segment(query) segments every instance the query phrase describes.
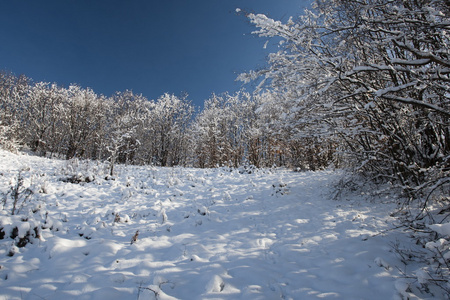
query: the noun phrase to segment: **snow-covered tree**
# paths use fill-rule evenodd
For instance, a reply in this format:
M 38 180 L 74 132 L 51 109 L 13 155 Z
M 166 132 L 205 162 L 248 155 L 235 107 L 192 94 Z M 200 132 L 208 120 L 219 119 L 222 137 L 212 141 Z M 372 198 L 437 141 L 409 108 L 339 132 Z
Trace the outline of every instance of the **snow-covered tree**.
M 195 164 L 200 167 L 213 167 L 220 163 L 220 154 L 219 152 L 220 148 L 219 143 L 220 139 L 219 124 L 219 119 L 222 114 L 221 103 L 224 99 L 213 94 L 209 99 L 205 101 L 203 110 L 198 114 L 191 129 L 190 134 L 195 144 Z
M 50 84 L 42 82 L 38 82 L 30 87 L 27 100 L 27 104 L 25 108 L 27 130 L 27 141 L 32 151 L 38 151 L 45 155 L 45 153 L 49 151 L 54 152 L 62 137 L 62 132 L 59 131 L 60 120 L 62 104 L 67 95 L 66 90 L 54 84 Z
M 166 93 L 160 97 L 151 107 L 150 114 L 146 131 L 146 139 L 147 163 L 152 163 L 163 166 L 173 166 L 185 163 L 187 156 L 187 132 L 189 124 L 191 120 L 194 109 L 190 103 L 185 97 L 181 98 L 171 94 Z
M 269 56 L 269 68 L 240 75 L 240 80 L 247 81 L 259 78 L 277 94 L 288 102 L 289 111 L 284 117 L 297 132 L 296 137 L 314 139 L 323 148 L 322 140 L 339 150 L 346 150 L 347 160 L 368 177 L 400 183 L 404 191 L 414 192 L 428 186 L 434 189 L 448 182 L 450 158 L 449 127 L 450 123 L 449 78 L 450 63 L 449 36 L 450 23 L 448 3 L 444 1 L 424 0 L 319 0 L 314 2 L 313 10 L 308 10 L 296 20 L 292 18 L 285 23 L 273 20 L 263 15 L 248 14 L 249 19 L 260 29 L 254 33 L 261 36 L 282 38 L 281 49 Z
M 62 135 L 62 139 L 59 152 L 64 154 L 67 159 L 75 157 L 89 157 L 96 152 L 98 146 L 96 142 L 98 138 L 97 134 L 104 123 L 104 96 L 99 96 L 89 88 L 85 89 L 75 85 L 71 85 L 67 90 L 66 98 L 59 108 L 60 118 L 60 128 Z
M 106 132 L 103 143 L 111 166 L 110 171 L 112 176 L 115 162 L 124 163 L 134 163 L 141 144 L 141 138 L 140 133 L 142 132 L 145 121 L 149 116 L 148 111 L 148 107 L 149 101 L 141 95 L 137 95 L 130 91 L 118 92 L 108 101 L 106 117 Z
M 6 149 L 16 151 L 20 145 L 25 142 L 23 136 L 26 131 L 22 123 L 26 120 L 22 113 L 23 108 L 26 106 L 27 97 L 30 81 L 27 77 L 23 76 L 16 77 L 16 76 L 10 73 L 0 72 L 0 146 Z
M 248 153 L 249 142 L 251 138 L 250 133 L 250 128 L 254 127 L 255 115 L 255 104 L 254 99 L 249 93 L 243 92 L 238 92 L 233 95 L 228 94 L 218 95 L 214 94 L 206 101 L 203 109 L 198 115 L 192 127 L 192 134 L 195 138 L 196 145 L 195 156 L 196 164 L 201 167 L 213 167 L 225 165 L 236 167 L 248 160 Z

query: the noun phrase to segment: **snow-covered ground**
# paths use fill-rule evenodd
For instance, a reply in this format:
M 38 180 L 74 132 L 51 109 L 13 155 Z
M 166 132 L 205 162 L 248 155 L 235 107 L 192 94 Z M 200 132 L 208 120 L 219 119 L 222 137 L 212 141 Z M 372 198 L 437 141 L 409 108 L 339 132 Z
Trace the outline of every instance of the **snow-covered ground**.
M 367 201 L 364 195 L 331 200 L 337 173 L 330 171 L 300 173 L 282 169 L 270 170 L 253 170 L 250 174 L 228 169 L 197 169 L 118 166 L 115 178 L 105 179 L 105 166 L 92 162 L 62 161 L 0 151 L 0 191 L 7 194 L 9 186 L 14 186 L 20 169 L 24 179 L 23 186 L 34 192 L 28 198 L 26 191 L 19 194 L 15 216 L 11 215 L 13 198 L 10 192 L 6 197 L 6 205 L 0 215 L 0 226 L 6 234 L 0 241 L 0 299 L 315 299 L 401 299 L 399 292 L 406 291 L 396 266 L 403 266 L 391 247 L 403 235 L 392 229 L 389 213 L 394 207 L 380 201 Z M 20 248 L 14 245 L 28 233 L 39 236 Z M 77 183 L 64 182 L 77 173 L 94 181 Z M 16 226 L 15 242 L 8 236 Z

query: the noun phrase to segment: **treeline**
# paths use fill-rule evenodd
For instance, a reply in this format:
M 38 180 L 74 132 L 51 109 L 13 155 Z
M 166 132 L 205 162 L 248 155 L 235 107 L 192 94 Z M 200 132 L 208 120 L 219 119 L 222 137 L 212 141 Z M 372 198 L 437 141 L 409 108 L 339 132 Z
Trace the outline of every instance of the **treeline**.
M 168 94 L 161 95 L 156 101 L 147 99 L 130 91 L 119 92 L 110 97 L 96 94 L 93 90 L 72 85 L 67 88 L 45 82 L 34 82 L 26 77 L 3 72 L 0 76 L 0 139 L 2 146 L 10 149 L 24 146 L 41 155 L 72 158 L 105 160 L 111 162 L 111 173 L 116 163 L 140 164 L 139 165 L 212 167 L 223 166 L 237 167 L 247 163 L 258 167 L 279 166 L 296 166 L 295 153 L 290 151 L 296 147 L 287 139 L 272 133 L 274 129 L 274 116 L 276 112 L 271 109 L 260 109 L 261 104 L 274 95 L 269 93 L 257 95 L 241 92 L 235 94 L 213 95 L 206 101 L 203 109 L 198 113 L 187 98 Z M 315 164 L 302 166 L 308 168 L 317 168 L 321 166 Z

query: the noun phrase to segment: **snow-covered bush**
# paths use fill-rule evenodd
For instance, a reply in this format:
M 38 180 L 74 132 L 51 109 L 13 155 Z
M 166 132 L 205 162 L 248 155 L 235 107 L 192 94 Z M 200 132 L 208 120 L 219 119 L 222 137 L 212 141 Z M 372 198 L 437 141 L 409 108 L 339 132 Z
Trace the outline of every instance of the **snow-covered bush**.
M 450 297 L 450 223 L 446 222 L 445 214 L 443 214 L 441 209 L 432 211 L 430 210 L 424 215 L 419 215 L 417 218 L 417 213 L 408 213 L 401 211 L 399 219 L 401 229 L 406 227 L 411 243 L 398 242 L 391 245 L 394 251 L 405 266 L 402 270 L 403 278 L 398 280 L 396 287 L 399 293 L 403 298 L 407 298 L 414 294 L 418 295 L 423 294 L 438 297 L 438 295 L 446 295 L 447 299 Z
M 34 193 L 30 187 L 30 183 L 25 183 L 25 179 L 23 176 L 23 170 L 18 172 L 17 176 L 11 179 L 9 188 L 7 192 L 3 196 L 3 209 L 10 209 L 11 215 L 15 215 L 18 210 L 26 204 L 26 203 Z
M 0 211 L 0 240 L 5 239 L 11 239 L 12 241 L 8 255 L 12 256 L 17 252 L 19 248 L 25 247 L 28 243 L 32 243 L 37 239 L 41 239 L 41 231 L 47 229 L 57 231 L 62 228 L 62 223 L 49 217 L 48 212 L 44 213 L 42 208 L 46 205 L 38 199 L 41 192 L 47 194 L 52 190 L 47 183 L 45 176 L 31 174 L 30 169 L 26 168 L 19 171 L 18 174 L 11 178 L 6 192 L 3 192 L 2 207 Z
M 238 168 L 239 173 L 242 174 L 252 174 L 256 172 L 257 172 L 258 168 L 256 166 L 248 164 L 244 164 Z
M 65 161 L 64 167 L 61 170 L 62 175 L 64 175 L 60 180 L 65 182 L 76 183 L 89 183 L 94 181 L 100 178 L 106 178 L 110 179 L 109 172 L 109 164 L 106 162 L 87 160 L 80 160 L 76 158 Z
M 0 224 L 0 239 L 10 239 L 13 241 L 12 246 L 8 254 L 9 256 L 13 256 L 16 251 L 16 247 L 20 248 L 25 247 L 28 243 L 32 243 L 36 239 L 40 239 L 41 232 L 42 228 L 42 224 L 41 220 L 37 220 L 32 216 L 28 217 L 16 215 L 8 215 L 3 211 L 1 211 L 2 216 Z
M 434 239 L 426 243 L 425 247 L 428 251 L 427 256 L 429 265 L 415 271 L 418 283 L 423 288 L 429 290 L 434 285 L 446 291 L 447 295 L 450 295 L 450 223 L 445 223 L 428 225 L 428 228 L 432 230 L 435 234 L 431 235 Z

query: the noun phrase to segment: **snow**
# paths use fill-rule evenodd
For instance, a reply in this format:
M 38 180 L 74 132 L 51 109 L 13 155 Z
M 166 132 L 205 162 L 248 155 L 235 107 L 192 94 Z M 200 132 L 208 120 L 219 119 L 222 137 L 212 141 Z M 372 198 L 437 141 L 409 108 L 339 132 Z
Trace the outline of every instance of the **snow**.
M 251 174 L 228 168 L 206 169 L 116 166 L 117 176 L 106 181 L 107 167 L 95 162 L 68 162 L 0 151 L 0 190 L 6 192 L 11 181 L 22 167 L 29 168 L 23 174 L 46 187 L 45 192 L 37 193 L 13 217 L 5 207 L 0 216 L 1 225 L 6 231 L 18 226 L 16 241 L 37 224 L 43 224 L 38 237 L 31 238 L 25 247 L 16 247 L 8 236 L 0 240 L 0 298 L 5 299 L 321 299 L 389 299 L 407 294 L 408 285 L 402 281 L 395 265 L 401 265 L 390 246 L 401 234 L 391 229 L 390 206 L 353 196 L 340 201 L 330 200 L 338 173 L 330 171 L 300 173 L 282 169 L 252 170 Z M 72 183 L 63 181 L 71 167 L 74 174 L 92 175 L 93 182 Z
M 442 224 L 434 224 L 427 226 L 431 229 L 441 235 L 446 236 L 450 236 L 450 223 L 446 223 Z

